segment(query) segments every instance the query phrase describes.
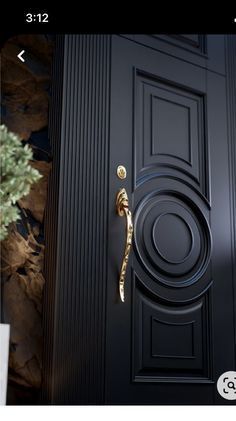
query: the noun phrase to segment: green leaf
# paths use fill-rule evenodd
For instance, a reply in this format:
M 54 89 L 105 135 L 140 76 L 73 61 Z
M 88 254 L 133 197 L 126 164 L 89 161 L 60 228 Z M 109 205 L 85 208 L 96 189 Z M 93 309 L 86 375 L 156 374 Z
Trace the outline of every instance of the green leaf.
M 19 199 L 29 193 L 31 185 L 36 182 L 42 177 L 38 170 L 32 168 L 29 161 L 31 161 L 33 157 L 32 149 L 28 145 L 22 146 L 22 143 L 17 135 L 9 131 L 5 125 L 0 125 L 0 168 L 1 166 L 0 178 L 0 241 L 7 237 L 7 228 L 10 223 L 19 219 L 19 212 L 15 204 Z

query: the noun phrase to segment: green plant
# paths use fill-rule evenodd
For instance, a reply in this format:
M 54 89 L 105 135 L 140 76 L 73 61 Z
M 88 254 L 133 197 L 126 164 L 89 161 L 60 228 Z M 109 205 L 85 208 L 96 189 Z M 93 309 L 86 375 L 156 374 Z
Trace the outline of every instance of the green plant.
M 9 131 L 6 126 L 2 125 L 0 127 L 0 156 L 1 162 L 0 185 L 0 240 L 3 240 L 8 234 L 7 228 L 10 223 L 19 219 L 19 211 L 16 205 L 17 200 L 29 193 L 31 184 L 39 180 L 41 177 L 40 173 L 30 165 L 29 161 L 32 160 L 33 154 L 31 148 L 27 145 L 23 146 L 22 143 L 17 135 Z

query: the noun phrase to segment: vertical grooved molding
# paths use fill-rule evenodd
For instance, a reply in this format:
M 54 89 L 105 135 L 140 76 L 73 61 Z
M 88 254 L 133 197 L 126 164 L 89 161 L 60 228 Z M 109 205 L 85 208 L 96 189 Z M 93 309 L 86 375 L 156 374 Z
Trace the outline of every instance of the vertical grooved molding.
M 236 181 L 235 183 L 236 177 L 236 35 L 225 35 L 226 47 L 226 72 L 227 94 L 227 107 L 228 123 L 229 145 L 229 166 L 231 186 L 230 190 L 231 198 L 231 215 L 232 237 L 232 252 L 233 253 L 232 260 L 233 264 L 234 298 L 234 312 L 235 320 L 234 318 L 235 332 L 235 370 L 236 368 Z
M 59 185 L 60 171 L 61 143 L 60 139 L 61 135 L 61 125 L 62 103 L 63 91 L 57 87 L 63 85 L 64 40 L 63 36 L 56 36 L 54 46 L 54 54 L 52 70 L 51 97 L 49 108 L 49 133 L 52 155 L 53 156 L 52 169 L 49 176 L 47 202 L 45 212 L 45 253 L 44 274 L 46 281 L 43 293 L 43 334 L 44 338 L 43 345 L 43 361 L 42 384 L 42 401 L 48 403 L 52 402 L 53 374 L 53 359 L 54 337 L 55 304 L 56 282 L 57 267 L 58 239 L 58 228 L 59 220 L 58 216 L 59 202 Z
M 107 275 L 106 258 L 107 231 L 108 175 L 110 72 L 110 35 L 68 35 L 57 38 L 54 64 L 50 127 L 50 135 L 53 151 L 53 166 L 49 188 L 46 218 L 46 247 L 45 266 L 46 286 L 44 294 L 44 326 L 45 340 L 43 366 L 43 401 L 54 404 L 100 404 L 104 402 L 106 282 Z

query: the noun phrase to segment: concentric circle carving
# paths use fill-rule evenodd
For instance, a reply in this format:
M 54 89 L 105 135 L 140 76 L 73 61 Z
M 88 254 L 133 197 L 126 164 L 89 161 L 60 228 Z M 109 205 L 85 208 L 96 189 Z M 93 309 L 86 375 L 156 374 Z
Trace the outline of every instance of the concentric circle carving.
M 139 263 L 144 271 L 154 280 L 163 285 L 176 288 L 189 286 L 195 283 L 202 277 L 208 266 L 211 253 L 211 236 L 209 226 L 200 206 L 180 191 L 164 191 L 158 190 L 146 195 L 138 204 L 135 211 L 135 250 L 137 254 Z

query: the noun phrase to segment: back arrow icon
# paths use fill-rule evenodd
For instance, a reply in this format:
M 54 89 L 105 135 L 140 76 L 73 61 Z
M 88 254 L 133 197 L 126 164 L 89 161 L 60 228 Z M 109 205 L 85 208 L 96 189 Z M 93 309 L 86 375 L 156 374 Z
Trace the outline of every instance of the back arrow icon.
M 25 62 L 25 59 L 22 57 L 25 52 L 25 50 L 23 50 L 16 56 L 23 62 Z

